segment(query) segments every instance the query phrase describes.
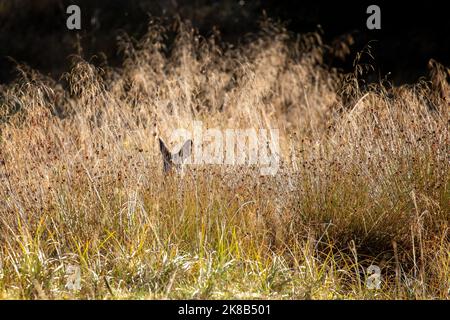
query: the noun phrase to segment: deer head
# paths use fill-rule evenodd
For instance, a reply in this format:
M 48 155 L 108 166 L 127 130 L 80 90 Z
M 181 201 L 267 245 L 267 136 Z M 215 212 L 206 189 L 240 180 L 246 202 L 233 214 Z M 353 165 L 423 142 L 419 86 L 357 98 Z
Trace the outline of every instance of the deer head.
M 193 141 L 189 139 L 185 142 L 179 151 L 175 153 L 171 153 L 164 143 L 160 137 L 159 140 L 159 145 L 163 160 L 163 172 L 166 174 L 171 173 L 173 168 L 177 172 L 182 172 L 183 164 L 187 158 L 189 158 L 192 152 Z

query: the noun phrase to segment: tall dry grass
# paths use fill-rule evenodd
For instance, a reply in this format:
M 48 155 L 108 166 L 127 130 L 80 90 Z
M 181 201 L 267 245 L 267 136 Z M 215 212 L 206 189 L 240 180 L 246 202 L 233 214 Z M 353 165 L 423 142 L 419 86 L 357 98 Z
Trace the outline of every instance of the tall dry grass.
M 237 47 L 222 44 L 217 34 L 202 39 L 185 23 L 177 23 L 175 40 L 170 48 L 165 47 L 167 31 L 160 22 L 150 23 L 147 35 L 139 41 L 124 36 L 119 40 L 125 60 L 122 68 L 114 70 L 105 63 L 98 68 L 79 57 L 73 57 L 73 67 L 58 83 L 21 65 L 17 81 L 0 89 L 0 298 L 277 298 L 448 299 L 450 282 L 449 219 L 450 215 L 449 118 L 447 70 L 434 61 L 433 79 L 397 89 L 386 83 L 367 85 L 361 81 L 362 65 L 356 64 L 354 73 L 349 76 L 323 66 L 322 57 L 327 48 L 315 33 L 294 38 L 281 27 L 269 23 Z M 276 176 L 260 176 L 256 167 L 199 166 L 190 175 L 164 177 L 156 137 L 168 137 L 174 128 L 190 128 L 195 119 L 212 128 L 279 128 L 282 154 L 281 167 Z M 368 265 L 379 265 L 383 276 L 380 290 L 370 290 L 366 285 Z M 66 269 L 71 265 L 81 266 L 81 290 L 68 290 Z

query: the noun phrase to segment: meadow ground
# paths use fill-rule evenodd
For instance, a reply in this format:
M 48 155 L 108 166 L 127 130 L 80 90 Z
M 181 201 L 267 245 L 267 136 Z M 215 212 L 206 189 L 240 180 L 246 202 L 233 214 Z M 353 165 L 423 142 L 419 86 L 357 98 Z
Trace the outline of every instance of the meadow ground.
M 227 46 L 215 35 L 205 39 L 180 22 L 176 27 L 177 33 L 172 47 L 164 47 L 166 31 L 159 23 L 150 23 L 147 35 L 138 41 L 123 36 L 119 42 L 125 57 L 122 68 L 111 69 L 106 62 L 96 65 L 74 56 L 72 67 L 59 83 L 21 65 L 16 82 L 0 87 L 0 299 L 53 299 L 78 298 L 96 299 L 221 298 L 312 299 L 449 299 L 450 282 L 449 218 L 450 204 L 448 69 L 431 60 L 429 77 L 411 86 L 393 87 L 386 81 L 366 85 L 361 78 L 370 67 L 357 59 L 354 72 L 348 75 L 325 67 L 321 60 L 328 49 L 314 33 L 295 38 L 278 26 L 266 23 L 258 34 L 250 35 L 239 47 Z M 275 176 L 261 176 L 256 167 L 244 166 L 201 165 L 183 177 L 163 175 L 157 137 L 167 138 L 176 128 L 191 128 L 194 120 L 201 120 L 205 126 L 220 128 L 278 128 L 280 133 L 281 164 Z M 368 270 L 371 264 L 381 268 L 380 288 L 371 290 Z M 81 268 L 79 290 L 67 286 L 73 266 Z

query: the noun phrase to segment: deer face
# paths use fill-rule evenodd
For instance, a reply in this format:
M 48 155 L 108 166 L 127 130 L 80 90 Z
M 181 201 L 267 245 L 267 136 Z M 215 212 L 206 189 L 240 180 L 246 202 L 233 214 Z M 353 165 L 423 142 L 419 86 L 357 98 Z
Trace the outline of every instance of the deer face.
M 170 152 L 160 137 L 159 140 L 159 145 L 163 160 L 163 171 L 166 175 L 173 171 L 174 168 L 176 172 L 182 173 L 183 165 L 184 161 L 189 158 L 192 152 L 192 148 L 193 144 L 192 140 L 187 140 L 178 152 L 174 153 Z

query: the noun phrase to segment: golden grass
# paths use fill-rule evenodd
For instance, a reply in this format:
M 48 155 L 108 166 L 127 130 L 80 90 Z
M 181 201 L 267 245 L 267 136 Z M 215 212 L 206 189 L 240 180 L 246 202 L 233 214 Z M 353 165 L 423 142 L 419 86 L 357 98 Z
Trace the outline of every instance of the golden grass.
M 450 215 L 449 124 L 448 85 L 444 73 L 449 71 L 440 66 L 440 93 L 430 80 L 399 89 L 383 85 L 362 86 L 358 71 L 348 76 L 321 66 L 325 47 L 314 33 L 295 40 L 281 28 L 270 24 L 240 47 L 226 47 L 214 36 L 204 40 L 187 25 L 178 23 L 176 39 L 170 51 L 163 46 L 164 27 L 151 22 L 147 35 L 138 42 L 124 36 L 119 42 L 126 58 L 121 69 L 97 68 L 80 58 L 74 58 L 72 70 L 64 76 L 67 88 L 23 66 L 15 83 L 0 88 L 0 298 L 48 299 L 75 298 L 102 299 L 178 298 L 361 299 L 448 299 L 450 283 L 449 219 Z M 276 176 L 262 176 L 252 167 L 199 166 L 184 178 L 175 176 L 164 177 L 156 137 L 168 137 L 173 129 L 192 126 L 192 120 L 201 120 L 211 128 L 279 128 L 282 153 L 281 167 Z M 66 289 L 66 268 L 71 265 L 81 266 L 81 291 Z M 378 265 L 382 272 L 381 289 L 371 291 L 365 286 L 368 265 Z

